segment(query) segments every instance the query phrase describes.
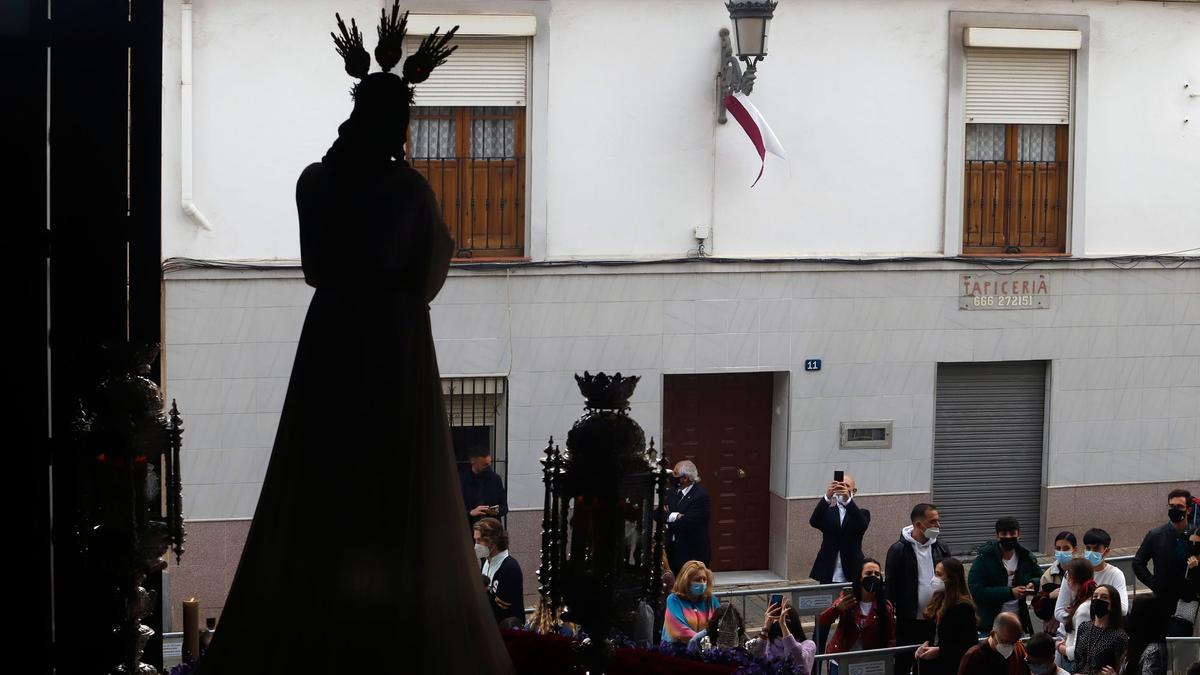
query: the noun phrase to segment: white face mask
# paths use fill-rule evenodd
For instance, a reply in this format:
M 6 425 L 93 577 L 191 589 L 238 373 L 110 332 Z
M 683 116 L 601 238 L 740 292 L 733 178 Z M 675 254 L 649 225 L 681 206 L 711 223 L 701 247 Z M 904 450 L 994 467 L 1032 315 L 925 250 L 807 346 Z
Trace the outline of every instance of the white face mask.
M 489 549 L 485 546 L 481 544 L 476 543 L 474 546 L 474 551 L 476 559 L 484 559 L 489 557 Z
M 931 589 L 936 592 L 944 591 L 946 587 L 943 579 L 935 576 L 931 582 Z
M 834 494 L 834 497 L 836 502 L 840 505 L 844 506 L 847 502 L 846 496 L 840 493 Z
M 930 540 L 936 540 L 940 534 L 940 528 L 933 527 L 925 529 L 925 536 Z
M 995 649 L 1003 658 L 1008 659 L 1011 655 L 1016 647 L 1012 644 L 1004 643 L 997 641 L 995 645 Z

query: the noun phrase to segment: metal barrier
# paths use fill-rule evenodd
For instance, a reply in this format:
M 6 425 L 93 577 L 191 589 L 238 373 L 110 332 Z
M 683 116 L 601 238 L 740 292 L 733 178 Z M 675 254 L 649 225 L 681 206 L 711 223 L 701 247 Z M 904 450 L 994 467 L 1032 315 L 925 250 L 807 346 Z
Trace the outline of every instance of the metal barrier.
M 1167 637 L 1168 671 L 1169 675 L 1185 675 L 1191 666 L 1200 662 L 1200 637 Z
M 895 665 L 895 655 L 914 651 L 919 645 L 904 646 L 833 654 L 822 654 L 814 656 L 814 669 L 816 673 L 823 672 L 825 663 L 831 661 L 837 661 L 839 675 L 894 675 Z
M 715 591 L 713 595 L 722 600 L 740 598 L 740 609 L 744 618 L 748 616 L 748 597 L 763 598 L 754 604 L 754 615 L 762 613 L 767 605 L 765 598 L 772 594 L 790 594 L 793 606 L 801 616 L 816 616 L 833 603 L 842 589 L 851 588 L 851 583 L 803 584 L 766 588 L 735 589 Z M 1120 568 L 1125 575 L 1127 588 L 1132 587 L 1132 595 L 1139 593 L 1137 579 L 1132 569 L 1133 555 L 1109 557 L 1106 562 Z M 1039 565 L 1043 570 L 1048 568 L 1052 563 Z M 974 560 L 960 558 L 966 565 Z

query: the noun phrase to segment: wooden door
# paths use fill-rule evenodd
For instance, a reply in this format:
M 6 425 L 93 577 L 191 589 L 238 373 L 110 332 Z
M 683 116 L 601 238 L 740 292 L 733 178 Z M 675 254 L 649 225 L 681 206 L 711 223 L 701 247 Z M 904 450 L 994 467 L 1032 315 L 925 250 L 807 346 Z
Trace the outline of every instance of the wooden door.
M 663 447 L 666 457 L 673 463 L 685 459 L 695 462 L 700 472 L 701 483 L 711 497 L 710 532 L 713 571 L 768 569 L 769 503 L 769 482 L 773 384 L 773 373 L 736 373 L 730 374 L 669 375 L 664 377 Z

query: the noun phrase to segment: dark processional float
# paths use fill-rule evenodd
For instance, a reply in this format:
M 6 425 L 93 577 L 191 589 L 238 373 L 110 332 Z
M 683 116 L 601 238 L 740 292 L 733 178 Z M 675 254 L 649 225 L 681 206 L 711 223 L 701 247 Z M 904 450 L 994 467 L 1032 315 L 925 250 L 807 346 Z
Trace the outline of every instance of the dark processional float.
M 545 490 L 539 590 L 555 610 L 565 606 L 564 620 L 580 624 L 587 637 L 576 654 L 579 665 L 592 673 L 602 673 L 613 658 L 612 636 L 619 627 L 630 625 L 641 601 L 647 603 L 655 614 L 660 613 L 661 578 L 666 514 L 663 509 L 670 472 L 665 458 L 659 459 L 652 439 L 648 448 L 644 431 L 629 415 L 629 401 L 640 377 L 586 373 L 575 378 L 585 399 L 585 411 L 568 433 L 565 453 L 550 439 L 542 461 Z

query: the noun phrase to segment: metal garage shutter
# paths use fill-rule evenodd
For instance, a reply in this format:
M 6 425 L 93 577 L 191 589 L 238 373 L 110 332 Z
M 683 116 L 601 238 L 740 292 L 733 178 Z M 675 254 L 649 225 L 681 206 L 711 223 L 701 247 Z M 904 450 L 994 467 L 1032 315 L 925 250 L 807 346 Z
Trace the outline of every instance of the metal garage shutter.
M 1033 551 L 1039 548 L 1046 368 L 1045 361 L 968 364 L 942 364 L 938 365 L 933 468 L 933 503 L 939 507 L 943 533 L 940 540 L 956 554 L 965 553 L 993 536 L 995 520 L 1003 516 L 1014 516 L 1021 522 L 1022 544 Z

